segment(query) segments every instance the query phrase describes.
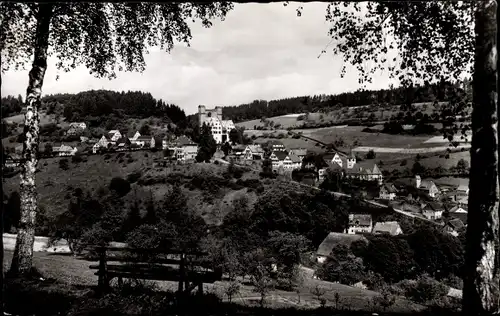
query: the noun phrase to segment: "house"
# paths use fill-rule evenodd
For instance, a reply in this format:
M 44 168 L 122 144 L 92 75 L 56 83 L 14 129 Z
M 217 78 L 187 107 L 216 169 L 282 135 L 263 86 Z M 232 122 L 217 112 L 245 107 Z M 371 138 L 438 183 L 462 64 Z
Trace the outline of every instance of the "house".
M 334 248 L 338 245 L 344 245 L 348 247 L 355 241 L 362 240 L 367 243 L 367 239 L 362 235 L 347 234 L 335 232 L 330 232 L 322 242 L 319 246 L 316 255 L 316 261 L 319 263 L 324 263 L 331 253 Z
M 89 142 L 89 137 L 81 136 L 80 137 L 80 141 L 81 143 L 85 143 Z
M 82 122 L 73 122 L 69 124 L 69 128 L 66 133 L 68 135 L 75 135 L 80 134 L 87 128 L 86 123 Z
M 260 144 L 256 144 L 258 145 L 248 145 L 243 152 L 243 158 L 246 160 L 262 160 L 264 156 L 264 150 Z
M 235 126 L 232 120 L 223 120 L 222 110 L 222 106 L 217 106 L 213 109 L 208 109 L 203 105 L 199 105 L 198 110 L 198 119 L 200 128 L 204 124 L 210 128 L 213 137 L 217 144 L 222 144 L 229 140 L 229 134 L 232 129 L 235 129 Z
M 456 190 L 455 193 L 455 201 L 457 201 L 464 198 L 468 198 L 469 193 L 469 189 L 468 185 L 461 184 Z
M 183 161 L 187 161 L 194 160 L 196 157 L 198 150 L 198 145 L 189 138 L 183 135 L 178 138 L 177 141 L 176 153 L 175 154 L 177 158 L 177 160 Z
M 466 226 L 464 224 L 460 219 L 452 219 L 448 221 L 447 222 L 444 226 L 444 231 L 456 237 L 464 230 Z
M 53 147 L 53 154 L 60 157 L 63 156 L 74 156 L 78 149 L 76 147 L 72 147 L 67 145 L 61 144 L 62 145 Z
M 162 142 L 162 148 L 163 150 L 168 149 L 172 147 L 175 147 L 175 142 L 177 138 L 176 136 L 171 134 L 166 134 L 168 135 L 165 135 L 161 142 Z M 139 134 L 140 135 L 136 137 L 138 137 L 141 135 Z M 135 138 L 135 135 L 134 136 Z
M 432 202 L 427 202 L 429 203 L 425 203 L 422 207 L 422 213 L 424 217 L 430 220 L 436 220 L 442 218 L 443 213 L 444 211 L 442 206 L 438 203 Z
M 448 212 L 448 217 L 451 218 L 456 218 L 460 219 L 465 225 L 467 222 L 468 216 L 468 212 L 465 206 L 455 205 L 457 206 L 452 207 Z
M 379 198 L 385 200 L 393 200 L 396 198 L 397 188 L 392 184 L 387 183 L 383 185 L 382 185 L 379 192 Z
M 133 140 L 131 140 L 131 143 L 137 145 L 142 148 L 146 147 L 153 148 L 155 147 L 156 142 L 153 136 L 147 135 L 142 135 Z
M 373 229 L 372 219 L 371 215 L 367 214 L 349 214 L 349 219 L 348 226 L 345 231 L 345 233 L 350 234 L 367 233 L 371 233 Z
M 349 178 L 356 178 L 360 180 L 373 181 L 378 181 L 379 185 L 383 183 L 383 178 L 382 173 L 376 164 L 372 162 L 361 162 L 357 163 L 351 168 L 344 169 L 345 171 L 345 176 Z
M 389 221 L 385 222 L 377 222 L 373 228 L 372 233 L 375 234 L 387 234 L 393 236 L 395 236 L 403 233 L 401 228 L 398 222 L 396 221 Z
M 301 165 L 301 159 L 297 156 L 294 154 L 289 154 L 283 159 L 282 164 L 282 165 L 285 171 L 291 171 L 296 169 L 300 169 Z
M 111 142 L 115 142 L 122 137 L 122 134 L 117 130 L 110 130 L 107 134 Z
M 131 142 L 128 138 L 129 137 L 124 136 L 117 140 L 116 144 L 117 150 L 118 151 L 126 151 L 130 150 Z
M 283 165 L 283 161 L 287 158 L 288 154 L 286 151 L 278 150 L 277 151 L 273 151 L 271 155 L 270 154 L 270 159 L 272 162 L 272 166 L 273 172 L 277 172 L 279 168 Z
M 415 177 L 415 187 L 420 190 L 426 193 L 429 197 L 434 198 L 436 198 L 440 192 L 438 188 L 432 180 L 421 180 L 421 176 L 417 175 Z
M 295 149 L 290 149 L 289 153 L 296 155 L 302 162 L 303 158 L 307 155 L 307 150 L 302 148 L 293 148 Z

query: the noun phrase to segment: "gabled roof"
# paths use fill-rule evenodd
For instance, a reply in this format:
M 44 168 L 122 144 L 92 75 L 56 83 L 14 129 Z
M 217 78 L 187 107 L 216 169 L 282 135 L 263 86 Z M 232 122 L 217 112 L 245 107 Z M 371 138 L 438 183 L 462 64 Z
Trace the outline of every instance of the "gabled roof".
M 366 226 L 368 226 L 372 224 L 372 218 L 370 214 L 349 214 L 349 225 Z
M 348 174 L 362 174 L 379 175 L 381 174 L 380 170 L 377 166 L 377 165 L 372 162 L 359 162 L 354 165 L 352 169 L 346 169 Z
M 293 163 L 300 163 L 301 161 L 301 159 L 296 155 L 292 153 L 288 155 L 288 156 Z
M 377 222 L 374 227 L 372 232 L 375 233 L 388 233 L 391 235 L 396 235 L 398 230 L 398 229 L 402 229 L 397 221 L 388 221 L 386 222 Z
M 435 186 L 435 183 L 431 180 L 421 180 L 421 182 L 419 188 L 419 189 L 426 190 L 426 191 L 431 189 L 432 186 Z
M 120 133 L 119 130 L 112 130 L 108 131 L 108 134 L 113 134 Z
M 53 152 L 63 152 L 72 151 L 74 148 L 70 146 L 62 144 L 59 146 L 54 146 L 53 148 Z
M 182 135 L 175 141 L 181 146 L 196 145 L 191 139 L 184 135 Z
M 465 226 L 463 222 L 459 219 L 458 218 L 454 218 L 454 219 L 449 220 L 446 225 L 450 227 L 456 231 L 464 228 Z
M 247 148 L 249 148 L 252 153 L 264 153 L 264 150 L 260 144 L 256 144 L 258 145 L 248 145 Z
M 451 213 L 459 213 L 466 214 L 469 212 L 466 209 L 457 205 L 455 206 L 448 211 Z
M 126 137 L 122 136 L 121 138 L 116 141 L 116 143 L 119 147 L 122 143 L 123 145 L 121 146 L 128 144 L 130 144 L 130 142 L 129 138 L 125 136 Z
M 275 146 L 283 146 L 284 148 L 284 144 L 281 141 L 275 140 L 270 140 L 269 143 L 270 145 Z
M 289 154 L 285 151 L 273 151 L 272 154 L 274 154 L 278 159 L 280 161 L 284 160 L 288 155 Z
M 422 208 L 422 210 L 427 211 L 432 211 L 436 212 L 443 211 L 443 206 L 440 204 L 436 202 L 428 202 L 424 204 L 426 205 Z
M 330 232 L 327 236 L 322 242 L 318 248 L 317 255 L 324 256 L 329 256 L 331 253 L 333 248 L 338 245 L 345 245 L 349 247 L 352 243 L 356 241 L 361 240 L 368 242 L 366 238 L 362 235 L 350 234 L 336 233 L 338 232 Z

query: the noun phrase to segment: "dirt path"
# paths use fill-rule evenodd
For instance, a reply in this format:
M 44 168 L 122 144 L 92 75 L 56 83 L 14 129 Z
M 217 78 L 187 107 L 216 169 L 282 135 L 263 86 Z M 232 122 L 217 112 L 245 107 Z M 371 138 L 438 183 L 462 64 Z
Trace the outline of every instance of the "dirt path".
M 435 147 L 421 148 L 401 148 L 379 147 L 373 147 L 367 146 L 357 147 L 353 149 L 353 152 L 367 152 L 372 150 L 376 153 L 389 153 L 412 154 L 423 154 L 433 152 L 440 152 L 445 151 L 449 149 L 459 150 L 463 148 L 468 149 L 472 146 L 469 144 L 465 144 L 456 147 L 444 146 Z

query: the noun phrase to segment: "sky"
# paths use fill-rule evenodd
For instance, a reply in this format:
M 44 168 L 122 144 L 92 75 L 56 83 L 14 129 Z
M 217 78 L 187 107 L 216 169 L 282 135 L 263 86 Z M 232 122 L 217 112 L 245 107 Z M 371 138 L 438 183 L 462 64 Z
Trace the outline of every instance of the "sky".
M 225 21 L 215 20 L 211 28 L 203 28 L 200 23 L 192 24 L 192 36 L 191 47 L 178 43 L 169 54 L 153 47 L 145 58 L 147 66 L 143 73 L 131 72 L 119 72 L 115 80 L 99 79 L 92 76 L 85 67 L 79 67 L 68 73 L 59 72 L 59 81 L 54 59 L 49 59 L 42 94 L 73 93 L 95 89 L 104 89 L 118 91 L 140 91 L 149 92 L 157 99 L 176 104 L 185 110 L 187 114 L 196 113 L 198 105 L 203 104 L 208 107 L 237 105 L 259 99 L 268 100 L 298 96 L 321 94 L 336 94 L 355 90 L 359 88 L 357 73 L 347 66 L 347 75 L 341 79 L 340 72 L 343 65 L 341 57 L 328 52 L 317 58 L 330 41 L 328 35 L 329 25 L 325 20 L 327 2 L 299 3 L 290 2 L 286 7 L 281 3 L 259 4 L 235 4 L 234 9 L 228 13 Z M 28 82 L 28 70 L 3 73 L 1 96 L 20 94 L 24 96 Z M 367 88 L 372 89 L 388 88 L 390 82 L 388 73 L 379 73 Z M 298 18 L 295 11 L 299 6 L 303 7 L 302 15 Z

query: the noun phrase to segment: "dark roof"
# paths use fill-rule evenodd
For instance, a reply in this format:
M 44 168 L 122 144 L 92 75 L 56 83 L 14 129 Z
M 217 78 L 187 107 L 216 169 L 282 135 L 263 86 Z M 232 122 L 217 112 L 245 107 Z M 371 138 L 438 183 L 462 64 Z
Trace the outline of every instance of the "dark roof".
M 285 159 L 288 155 L 289 154 L 285 151 L 273 151 L 273 154 L 281 161 Z
M 421 182 L 419 188 L 419 189 L 426 190 L 430 190 L 431 187 L 436 185 L 435 184 L 432 180 L 421 180 Z
M 151 135 L 142 135 L 140 136 L 135 140 L 140 141 L 149 141 L 153 138 L 152 137 Z
M 295 154 L 295 155 L 300 156 L 305 156 L 307 154 L 307 150 L 305 149 L 300 148 L 297 148 L 289 150 Z
M 401 229 L 400 224 L 396 221 L 388 221 L 386 222 L 377 222 L 374 227 L 372 232 L 375 233 L 388 233 L 391 235 L 396 235 L 397 233 L 398 228 Z
M 449 226 L 456 231 L 463 229 L 465 226 L 463 222 L 459 219 L 458 218 L 454 218 L 454 219 L 449 220 L 446 225 Z
M 295 154 L 292 153 L 288 155 L 288 156 L 293 163 L 300 163 L 301 161 L 301 159 Z
M 177 143 L 182 146 L 195 145 L 197 145 L 191 139 L 186 136 L 182 135 L 177 139 Z
M 381 174 L 380 170 L 375 163 L 371 162 L 359 162 L 354 165 L 352 169 L 346 169 L 346 173 L 351 174 L 378 174 L 376 175 Z
M 368 226 L 372 224 L 372 216 L 369 214 L 349 214 L 349 225 L 355 225 Z
M 317 255 L 324 256 L 329 256 L 332 251 L 334 247 L 341 244 L 349 247 L 352 243 L 356 241 L 361 240 L 368 242 L 366 238 L 362 235 L 356 234 L 342 234 L 344 233 L 330 232 L 327 236 L 319 246 L 317 251 Z
M 437 202 L 426 202 L 424 207 L 423 210 L 441 211 L 443 211 L 443 205 Z

